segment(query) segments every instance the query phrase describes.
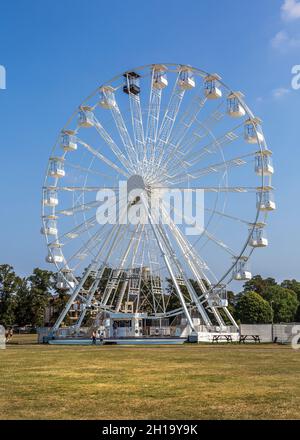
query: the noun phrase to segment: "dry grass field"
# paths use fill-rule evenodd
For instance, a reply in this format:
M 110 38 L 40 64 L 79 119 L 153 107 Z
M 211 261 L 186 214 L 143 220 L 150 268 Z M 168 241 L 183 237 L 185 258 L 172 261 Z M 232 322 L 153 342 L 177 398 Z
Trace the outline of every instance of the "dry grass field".
M 300 351 L 295 351 L 286 346 L 270 345 L 203 345 L 126 347 L 122 346 L 53 346 L 32 344 L 34 336 L 16 336 L 6 350 L 0 350 L 0 419 L 214 419 L 300 419 Z

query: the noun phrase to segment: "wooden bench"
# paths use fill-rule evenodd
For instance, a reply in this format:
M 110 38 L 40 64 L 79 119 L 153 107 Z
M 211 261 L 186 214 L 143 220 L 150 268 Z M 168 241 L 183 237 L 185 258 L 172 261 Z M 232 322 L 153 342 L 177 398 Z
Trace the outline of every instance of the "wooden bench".
M 259 335 L 240 335 L 239 342 L 240 343 L 244 343 L 248 340 L 252 340 L 256 343 L 260 343 L 261 342 L 260 337 Z

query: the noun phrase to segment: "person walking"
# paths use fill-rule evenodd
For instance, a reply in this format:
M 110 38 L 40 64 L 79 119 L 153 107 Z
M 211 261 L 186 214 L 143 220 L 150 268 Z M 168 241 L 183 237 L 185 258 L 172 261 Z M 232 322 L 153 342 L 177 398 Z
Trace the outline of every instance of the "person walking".
M 92 334 L 92 344 L 96 344 L 96 338 L 97 334 L 96 336 L 96 331 L 94 330 Z
M 104 336 L 102 331 L 101 333 L 100 331 L 100 338 L 99 336 L 100 341 L 100 344 L 103 345 Z

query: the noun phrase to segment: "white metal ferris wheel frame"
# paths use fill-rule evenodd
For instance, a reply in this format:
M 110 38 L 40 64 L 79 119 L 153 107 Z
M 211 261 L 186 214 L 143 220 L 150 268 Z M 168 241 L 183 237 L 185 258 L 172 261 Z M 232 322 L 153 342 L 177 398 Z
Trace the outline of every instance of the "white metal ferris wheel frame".
M 262 213 L 259 206 L 257 206 L 255 218 L 251 224 L 247 238 L 239 254 L 235 256 L 235 259 L 233 263 L 218 281 L 214 287 L 220 286 L 227 278 L 241 259 L 245 258 L 249 259 L 254 249 L 253 247 L 249 247 L 249 243 L 253 233 L 258 223 L 258 221 Z M 53 329 L 57 330 L 69 309 L 72 305 L 80 290 L 93 267 L 90 267 L 81 280 L 76 286 L 71 295 L 65 310 L 63 311 Z M 136 145 L 139 145 L 139 151 L 134 154 L 146 154 L 142 151 L 145 144 L 142 137 L 143 133 L 139 126 L 141 115 L 138 114 L 139 110 L 138 108 L 132 109 L 131 107 L 132 117 L 137 119 L 133 123 L 133 127 L 136 131 L 135 135 Z M 163 64 L 168 72 L 179 72 L 183 69 L 188 69 L 194 76 L 199 76 L 203 79 L 209 76 L 209 73 L 193 67 L 179 64 L 165 63 Z M 266 188 L 272 188 L 270 184 L 270 176 L 266 176 L 265 176 L 263 168 L 262 170 L 261 177 L 261 187 L 256 187 L 257 192 L 260 194 L 259 205 L 261 204 L 262 195 Z M 103 88 L 109 86 L 124 75 L 120 74 L 113 78 L 113 79 L 97 88 L 90 96 L 83 101 L 79 107 L 80 108 L 84 107 L 89 101 L 93 97 Z M 268 151 L 264 136 L 260 139 L 259 132 L 263 135 L 261 127 L 258 133 L 257 125 L 253 123 L 253 125 L 257 138 L 257 144 L 262 155 L 264 151 Z M 133 162 L 129 159 L 132 152 L 129 154 L 130 145 L 125 140 L 124 145 L 128 153 L 128 157 L 122 156 L 118 156 L 121 163 L 125 161 L 127 168 L 131 168 L 131 172 L 137 171 L 132 168 Z M 256 118 L 243 99 L 241 95 L 236 95 L 236 98 L 239 103 L 244 109 L 250 121 L 254 121 Z M 148 65 L 139 67 L 126 71 L 125 74 L 134 71 L 140 72 L 149 69 L 151 74 L 157 65 L 157 64 Z M 175 286 L 175 290 L 180 298 L 180 287 L 176 285 L 176 278 L 174 273 L 172 277 L 172 269 L 168 268 L 170 274 Z M 229 94 L 234 93 L 218 76 L 218 82 Z M 184 306 L 186 302 L 181 300 L 182 306 L 191 326 L 193 326 L 189 313 Z M 160 238 L 163 234 L 158 232 L 155 228 L 152 229 L 157 240 L 158 245 L 160 248 Z M 63 129 L 64 130 L 68 129 L 70 123 L 79 111 L 77 109 L 72 115 Z M 194 273 L 199 275 L 197 268 L 197 262 L 191 263 L 191 267 L 194 264 Z M 184 248 L 185 247 L 184 238 L 176 237 Z M 197 298 L 192 294 L 195 305 L 201 300 L 201 297 Z M 184 249 L 185 254 L 189 254 L 191 250 L 189 246 Z M 45 218 L 45 208 L 43 203 L 42 206 L 42 217 Z M 265 186 L 265 177 L 269 178 L 269 184 Z M 228 316 L 232 323 L 235 323 L 230 314 Z M 46 187 L 48 174 L 46 172 L 45 187 Z M 52 151 L 54 151 L 60 138 L 59 138 Z M 266 219 L 267 213 L 264 213 L 264 223 Z M 202 317 L 205 323 L 209 324 L 209 322 L 205 322 L 205 315 Z M 56 267 L 59 271 L 59 265 L 55 262 Z M 248 249 L 247 257 L 245 257 L 245 251 Z M 232 277 L 226 282 L 228 283 L 232 281 Z M 77 325 L 81 325 L 83 317 Z M 47 244 L 49 244 L 48 238 L 46 235 Z M 164 247 L 162 246 L 160 250 L 163 252 Z M 221 325 L 222 321 L 217 319 Z M 160 157 L 160 162 L 161 164 L 162 157 Z M 145 199 L 142 203 L 146 204 Z M 138 155 L 137 157 L 138 161 L 140 159 Z M 166 265 L 168 266 L 168 262 L 166 260 Z M 169 312 L 165 315 L 171 315 Z M 97 128 L 101 130 L 101 126 Z M 199 307 L 199 311 L 203 308 Z M 151 215 L 150 218 L 150 225 L 151 223 Z M 145 75 L 148 76 L 149 72 Z M 132 100 L 130 102 L 132 105 Z M 158 131 L 158 126 L 156 128 Z

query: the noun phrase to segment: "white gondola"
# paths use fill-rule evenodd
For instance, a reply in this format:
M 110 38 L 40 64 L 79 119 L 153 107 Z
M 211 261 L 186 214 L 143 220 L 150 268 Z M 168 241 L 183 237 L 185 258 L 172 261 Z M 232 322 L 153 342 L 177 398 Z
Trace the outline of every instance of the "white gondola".
M 48 254 L 46 258 L 46 261 L 50 263 L 62 263 L 64 260 L 64 258 L 61 251 L 62 244 L 57 240 L 56 240 L 48 245 L 49 250 Z
M 67 290 L 72 289 L 76 286 L 75 285 L 74 277 L 71 270 L 67 269 L 64 269 L 60 272 L 58 272 L 57 277 L 56 288 L 60 290 Z
M 80 107 L 79 116 L 79 121 L 78 123 L 80 127 L 89 128 L 94 126 L 94 116 L 92 110 L 92 108 L 88 106 L 82 106 L 84 107 Z
M 256 224 L 254 229 L 251 228 L 250 233 L 252 230 L 251 237 L 249 243 L 250 246 L 256 248 L 263 247 L 267 247 L 268 245 L 268 240 L 266 236 L 266 232 L 264 228 L 265 224 Z
M 162 65 L 155 65 L 153 68 L 153 83 L 152 81 L 153 88 L 158 89 L 163 89 L 168 86 L 168 82 L 165 71 L 166 71 L 166 67 Z
M 245 123 L 245 132 L 244 137 L 247 143 L 252 144 L 259 144 L 263 142 L 264 138 L 263 134 L 259 131 L 259 125 L 261 124 L 261 120 L 259 118 L 256 118 L 252 119 L 248 119 Z
M 46 189 L 44 192 L 43 203 L 45 206 L 54 207 L 58 205 L 58 199 L 57 192 L 56 190 L 51 188 L 52 189 Z
M 63 130 L 62 133 L 62 137 L 61 146 L 64 151 L 76 151 L 77 149 L 77 143 L 75 133 L 75 131 L 71 130 Z
M 64 164 L 64 160 L 61 158 L 50 158 L 48 173 L 49 176 L 55 178 L 61 178 L 65 176 Z
M 233 270 L 233 279 L 237 281 L 247 281 L 252 279 L 252 275 L 248 265 L 248 258 L 246 257 L 240 257 L 237 262 L 236 265 Z
M 274 195 L 271 188 L 269 188 L 266 190 L 262 189 L 261 191 L 257 192 L 257 209 L 259 209 L 262 211 L 271 211 L 276 210 L 276 205 L 274 197 Z
M 222 285 L 219 286 L 211 288 L 213 289 L 209 292 L 208 297 L 208 303 L 209 307 L 218 308 L 228 307 L 228 302 L 226 286 Z
M 46 262 L 51 263 L 49 264 L 61 263 L 65 260 L 64 259 L 61 253 L 53 252 L 52 250 L 52 254 L 50 251 L 48 254 L 46 258 Z
M 262 175 L 266 176 L 270 176 L 274 173 L 274 169 L 272 161 L 272 152 L 269 150 L 265 150 L 257 152 L 255 159 L 255 171 L 257 175 L 262 176 Z
M 188 90 L 194 88 L 195 86 L 195 81 L 191 70 L 187 68 L 182 68 L 180 72 L 179 78 L 179 82 L 178 82 L 180 89 L 184 90 Z
M 57 217 L 52 215 L 48 216 L 46 216 L 43 220 L 44 224 L 42 228 L 41 229 L 41 233 L 44 235 L 49 235 L 56 236 L 58 232 L 57 225 Z
M 114 90 L 112 87 L 108 86 L 104 87 L 103 86 L 100 90 L 100 98 L 99 105 L 103 108 L 108 109 L 112 109 L 115 105 L 116 103 L 114 94 Z
M 222 97 L 222 90 L 220 89 L 219 82 L 221 79 L 220 75 L 215 74 L 211 74 L 213 75 L 209 75 L 204 78 L 204 92 L 207 99 L 218 99 Z
M 237 118 L 245 116 L 246 112 L 244 108 L 240 102 L 240 97 L 241 99 L 244 95 L 240 92 L 235 92 L 228 95 L 227 100 L 227 112 L 230 117 Z

